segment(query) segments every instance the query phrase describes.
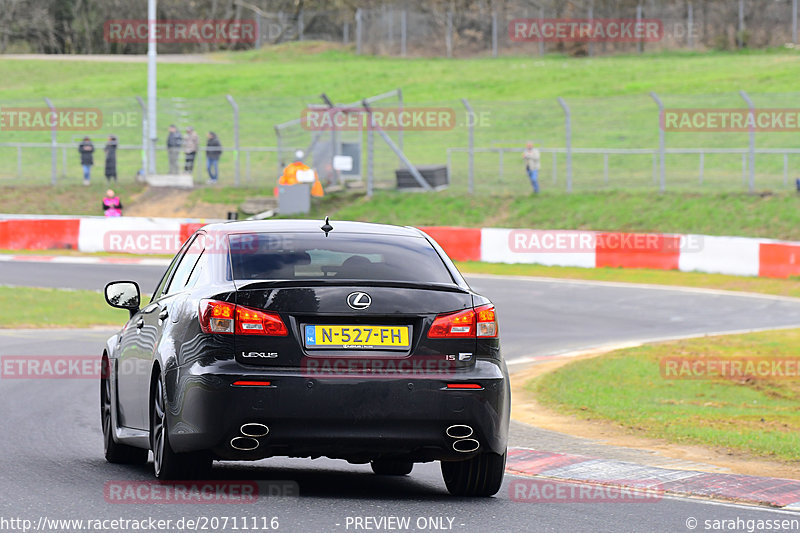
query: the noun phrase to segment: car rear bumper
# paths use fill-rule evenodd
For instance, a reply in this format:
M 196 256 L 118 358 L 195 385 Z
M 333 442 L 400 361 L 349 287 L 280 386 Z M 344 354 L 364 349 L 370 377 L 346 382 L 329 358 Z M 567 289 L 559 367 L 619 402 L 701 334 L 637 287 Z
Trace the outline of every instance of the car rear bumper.
M 418 461 L 463 459 L 480 452 L 504 453 L 507 443 L 510 397 L 507 373 L 504 363 L 479 359 L 473 368 L 445 374 L 383 375 L 375 377 L 362 374 L 327 376 L 309 376 L 298 370 L 260 369 L 241 365 L 233 361 L 220 361 L 204 366 L 196 364 L 174 368 L 166 373 L 169 410 L 170 443 L 176 452 L 211 450 L 221 459 L 253 460 L 271 456 L 317 457 L 324 456 L 362 462 L 381 457 Z M 250 422 L 268 426 L 268 434 L 249 441 L 234 441 L 240 447 L 256 447 L 251 450 L 236 449 L 231 440 L 242 436 L 242 426 Z M 270 386 L 233 386 L 234 381 L 270 381 Z M 479 384 L 481 389 L 448 389 L 447 384 Z M 447 427 L 466 424 L 472 431 L 463 428 L 454 436 L 448 436 Z

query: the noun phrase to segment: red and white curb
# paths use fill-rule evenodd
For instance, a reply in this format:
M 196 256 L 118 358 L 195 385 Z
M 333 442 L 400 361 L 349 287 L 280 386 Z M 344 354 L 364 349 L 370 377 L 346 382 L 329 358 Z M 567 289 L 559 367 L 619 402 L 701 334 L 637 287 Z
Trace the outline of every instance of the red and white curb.
M 800 243 L 765 239 L 687 234 L 665 234 L 556 230 L 426 226 L 420 228 L 434 238 L 454 260 L 517 264 L 532 264 L 594 268 L 641 268 L 783 278 L 800 275 Z M 196 229 L 213 220 L 130 217 L 86 217 L 76 218 L 12 215 L 0 215 L 0 250 L 21 250 L 69 249 L 84 252 L 117 252 L 137 254 L 173 254 Z
M 610 487 L 680 496 L 689 496 L 750 503 L 800 511 L 800 481 L 796 480 L 722 473 L 714 473 L 649 466 L 629 462 L 609 460 L 523 448 L 509 448 L 506 472 L 513 475 L 542 478 L 558 481 L 585 483 Z M 515 500 L 515 485 L 511 484 L 510 497 Z M 523 489 L 520 500 L 531 501 Z

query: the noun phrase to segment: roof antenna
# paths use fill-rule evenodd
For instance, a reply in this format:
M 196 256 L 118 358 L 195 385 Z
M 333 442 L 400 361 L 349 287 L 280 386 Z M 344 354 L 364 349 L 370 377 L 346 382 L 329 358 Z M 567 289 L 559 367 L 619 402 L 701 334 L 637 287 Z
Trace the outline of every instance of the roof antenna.
M 323 226 L 321 226 L 321 228 L 325 234 L 326 238 L 328 236 L 329 232 L 333 230 L 333 226 L 330 224 L 329 220 L 329 216 L 325 216 L 325 222 Z

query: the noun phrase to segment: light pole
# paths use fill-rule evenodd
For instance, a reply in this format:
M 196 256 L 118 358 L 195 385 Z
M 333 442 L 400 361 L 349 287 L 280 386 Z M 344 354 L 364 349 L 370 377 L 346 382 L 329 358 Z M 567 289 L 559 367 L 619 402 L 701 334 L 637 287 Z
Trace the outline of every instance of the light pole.
M 156 160 L 155 155 L 157 138 L 156 129 L 156 114 L 157 96 L 156 89 L 157 67 L 156 13 L 156 0 L 148 0 L 148 49 L 147 92 L 148 104 L 147 111 L 148 117 L 149 141 L 148 150 L 149 154 L 148 161 L 149 167 L 148 171 L 151 175 L 156 173 Z

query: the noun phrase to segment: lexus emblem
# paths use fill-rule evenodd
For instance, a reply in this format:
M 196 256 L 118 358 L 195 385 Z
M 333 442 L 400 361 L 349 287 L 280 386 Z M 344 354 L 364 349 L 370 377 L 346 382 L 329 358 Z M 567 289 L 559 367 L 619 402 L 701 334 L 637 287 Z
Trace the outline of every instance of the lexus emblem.
M 348 295 L 347 299 L 347 303 L 352 309 L 359 310 L 363 310 L 367 308 L 371 305 L 371 297 L 367 293 L 363 292 L 353 292 Z

